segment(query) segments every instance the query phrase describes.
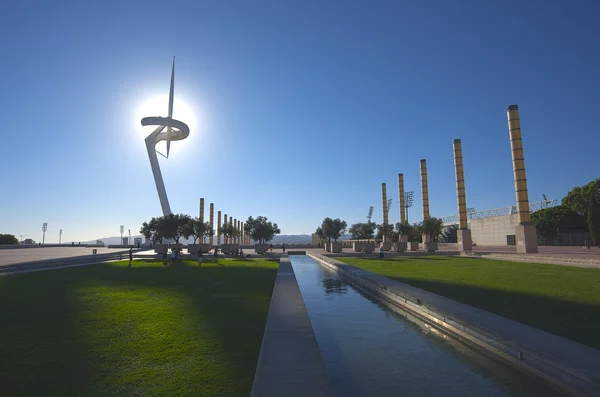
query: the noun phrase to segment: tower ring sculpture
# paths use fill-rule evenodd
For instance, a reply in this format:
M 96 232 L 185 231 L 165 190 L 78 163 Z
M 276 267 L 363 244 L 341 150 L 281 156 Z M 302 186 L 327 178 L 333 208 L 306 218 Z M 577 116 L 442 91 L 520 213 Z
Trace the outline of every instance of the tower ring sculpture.
M 156 147 L 159 142 L 166 141 L 167 147 L 167 153 L 165 157 L 168 158 L 170 150 L 170 145 L 171 141 L 177 141 L 185 139 L 189 136 L 190 132 L 188 125 L 181 121 L 172 118 L 173 108 L 174 86 L 174 59 L 173 62 L 169 98 L 168 117 L 146 117 L 141 120 L 142 126 L 158 126 L 145 140 L 149 158 L 155 181 L 163 213 L 165 216 L 172 213 L 170 207 L 158 161 Z

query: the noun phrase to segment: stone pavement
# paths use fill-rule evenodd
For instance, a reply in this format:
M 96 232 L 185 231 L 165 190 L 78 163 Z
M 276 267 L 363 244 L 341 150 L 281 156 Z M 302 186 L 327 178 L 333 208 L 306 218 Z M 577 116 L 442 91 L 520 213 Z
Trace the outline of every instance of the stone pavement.
M 456 320 L 463 324 L 472 325 L 474 329 L 484 333 L 496 341 L 518 351 L 519 361 L 531 366 L 536 370 L 543 371 L 576 389 L 585 391 L 582 395 L 600 395 L 600 351 L 567 339 L 509 319 L 400 282 L 344 263 L 323 255 L 310 253 L 313 257 L 320 258 L 344 273 L 355 276 L 376 286 L 374 292 L 378 294 L 382 291 L 396 294 L 402 301 L 406 296 L 411 302 L 416 302 L 424 310 L 431 310 L 444 316 L 443 322 L 448 321 L 445 316 Z
M 0 250 L 0 266 L 38 262 L 47 260 L 78 257 L 91 256 L 94 249 L 97 249 L 97 254 L 103 254 L 125 252 L 129 250 L 121 248 L 112 249 L 99 247 L 99 248 L 76 247 L 59 247 L 10 249 Z M 134 249 L 134 254 L 139 252 Z
M 312 327 L 289 257 L 282 257 L 275 283 L 252 390 L 251 397 L 326 397 L 334 395 Z

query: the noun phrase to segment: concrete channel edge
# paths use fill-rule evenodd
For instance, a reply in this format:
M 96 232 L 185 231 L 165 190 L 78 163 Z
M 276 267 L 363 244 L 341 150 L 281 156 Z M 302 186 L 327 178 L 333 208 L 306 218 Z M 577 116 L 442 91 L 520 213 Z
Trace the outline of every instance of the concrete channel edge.
M 361 273 L 366 274 L 371 272 L 356 268 L 361 272 L 353 272 L 343 269 L 339 265 L 348 265 L 335 259 L 308 252 L 308 256 L 327 267 L 338 272 L 359 287 L 414 315 L 440 330 L 453 336 L 490 357 L 504 362 L 536 378 L 566 394 L 578 397 L 588 397 L 600 395 L 600 385 L 597 380 L 578 370 L 567 366 L 558 360 L 530 349 L 525 346 L 517 346 L 501 342 L 489 332 L 479 328 L 474 324 L 466 324 L 449 314 L 434 310 L 416 298 L 393 291 L 374 281 L 361 277 Z
M 288 256 L 281 256 L 279 267 L 275 282 L 252 387 L 251 397 L 298 397 L 302 396 L 313 397 L 333 397 L 334 393 L 325 366 L 295 274 Z

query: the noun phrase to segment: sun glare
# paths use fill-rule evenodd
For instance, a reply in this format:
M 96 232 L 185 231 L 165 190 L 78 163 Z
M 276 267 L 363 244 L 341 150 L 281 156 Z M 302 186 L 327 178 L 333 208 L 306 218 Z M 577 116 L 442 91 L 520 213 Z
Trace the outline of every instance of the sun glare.
M 163 96 L 155 96 L 144 102 L 138 109 L 136 113 L 136 129 L 139 136 L 144 140 L 156 127 L 154 126 L 142 126 L 140 120 L 145 117 L 155 116 L 168 117 L 168 95 Z M 174 100 L 173 111 L 173 118 L 187 124 L 190 129 L 190 135 L 187 139 L 172 142 L 171 147 L 171 154 L 178 153 L 192 141 L 194 137 L 198 134 L 195 116 L 193 110 L 187 103 L 176 96 Z M 165 153 L 165 143 L 161 142 L 156 147 L 159 152 Z

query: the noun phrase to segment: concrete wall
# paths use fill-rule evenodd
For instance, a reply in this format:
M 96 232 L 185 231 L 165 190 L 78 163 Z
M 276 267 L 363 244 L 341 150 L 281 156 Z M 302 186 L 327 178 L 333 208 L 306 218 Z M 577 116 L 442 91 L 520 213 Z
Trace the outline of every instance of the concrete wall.
M 515 228 L 518 223 L 517 213 L 512 215 L 509 215 L 471 220 L 469 223 L 469 228 L 471 229 L 472 241 L 481 246 L 484 245 L 507 245 L 507 235 L 515 235 Z
M 473 243 L 480 246 L 507 246 L 507 235 L 515 235 L 515 228 L 518 222 L 517 214 L 512 215 L 508 215 L 470 220 L 469 219 L 468 226 L 471 231 Z M 458 224 L 458 222 L 444 224 L 447 226 L 451 224 Z

